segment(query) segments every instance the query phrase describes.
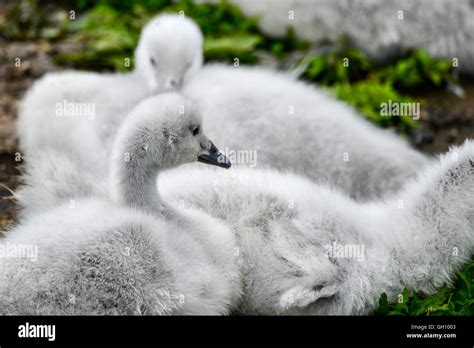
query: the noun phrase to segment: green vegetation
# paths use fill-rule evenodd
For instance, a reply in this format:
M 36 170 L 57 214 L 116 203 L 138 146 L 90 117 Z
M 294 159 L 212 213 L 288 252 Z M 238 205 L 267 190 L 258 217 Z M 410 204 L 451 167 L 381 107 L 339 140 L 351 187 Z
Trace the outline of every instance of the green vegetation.
M 183 13 L 197 22 L 205 36 L 204 53 L 206 60 L 216 60 L 232 62 L 237 57 L 241 63 L 253 64 L 259 61 L 259 51 L 268 51 L 283 59 L 291 51 L 308 47 L 306 43 L 296 39 L 292 31 L 288 31 L 287 36 L 277 40 L 269 38 L 260 32 L 257 26 L 257 18 L 246 18 L 237 7 L 226 2 L 214 4 L 197 4 L 189 0 L 181 0 L 175 3 L 166 0 L 148 1 L 138 3 L 131 1 L 102 0 L 95 3 L 85 0 L 78 0 L 72 8 L 80 10 L 75 20 L 70 20 L 67 13 L 62 14 L 61 31 L 55 31 L 54 35 L 44 36 L 42 31 L 29 29 L 27 34 L 22 25 L 7 26 L 8 38 L 31 39 L 41 37 L 51 40 L 66 36 L 68 40 L 81 44 L 77 51 L 56 55 L 55 64 L 85 69 L 111 69 L 123 71 L 133 68 L 133 52 L 138 40 L 141 29 L 146 22 L 159 12 Z M 50 28 L 50 34 L 59 23 L 49 23 L 45 16 L 38 15 L 37 18 L 44 18 L 34 28 L 43 26 Z M 28 1 L 31 13 L 40 10 L 35 1 Z M 124 67 L 124 58 L 130 58 L 132 65 Z M 19 8 L 14 8 L 12 15 L 18 15 Z
M 396 127 L 400 132 L 407 133 L 413 128 L 418 127 L 418 123 L 408 115 L 401 115 L 401 117 L 389 117 L 381 115 L 381 104 L 390 101 L 398 103 L 412 103 L 416 101 L 410 97 L 401 95 L 395 90 L 391 84 L 387 83 L 383 83 L 376 81 L 368 80 L 358 82 L 353 84 L 345 83 L 336 84 L 329 89 L 336 97 L 347 102 L 355 107 L 372 122 L 382 127 Z
M 292 31 L 288 31 L 287 36 L 277 40 L 265 36 L 257 27 L 257 18 L 246 18 L 236 6 L 224 1 L 216 4 L 197 4 L 189 0 L 182 0 L 175 2 L 168 0 L 149 0 L 141 2 L 110 0 L 91 1 L 87 0 L 77 0 L 73 3 L 58 4 L 64 9 L 68 9 L 51 16 L 53 9 L 41 7 L 37 0 L 20 1 L 11 9 L 7 17 L 15 20 L 0 20 L 0 29 L 8 40 L 18 40 L 46 39 L 51 40 L 64 39 L 81 44 L 77 51 L 62 54 L 55 56 L 55 64 L 85 69 L 106 69 L 127 70 L 123 63 L 123 58 L 130 57 L 133 66 L 133 52 L 139 37 L 140 30 L 147 21 L 159 12 L 183 13 L 197 22 L 205 36 L 204 53 L 206 60 L 214 60 L 233 61 L 236 57 L 243 63 L 258 63 L 258 51 L 268 51 L 283 59 L 291 51 L 308 47 L 306 43 L 296 39 Z M 75 11 L 73 20 L 69 19 L 71 10 Z
M 267 37 L 257 28 L 257 18 L 246 18 L 237 7 L 225 2 L 214 4 L 196 4 L 189 0 L 181 0 L 175 3 L 169 0 L 148 0 L 137 2 L 130 0 L 76 0 L 72 2 L 60 1 L 55 5 L 40 5 L 38 0 L 21 0 L 11 7 L 9 13 L 0 19 L 0 31 L 6 40 L 47 40 L 51 42 L 69 42 L 77 45 L 78 49 L 54 56 L 56 64 L 88 70 L 129 70 L 133 65 L 133 52 L 138 40 L 141 27 L 158 12 L 182 12 L 197 22 L 205 36 L 204 52 L 206 60 L 217 60 L 231 62 L 237 57 L 241 63 L 253 64 L 258 62 L 262 51 L 273 55 L 277 60 L 284 61 L 295 51 L 306 52 L 308 44 L 295 38 L 293 31 L 288 31 L 286 37 L 277 40 Z M 409 117 L 384 117 L 380 115 L 380 104 L 387 102 L 414 102 L 413 91 L 422 88 L 439 88 L 453 81 L 451 64 L 446 61 L 433 59 L 422 50 L 414 50 L 390 64 L 378 66 L 362 53 L 342 43 L 340 47 L 332 48 L 325 53 L 308 55 L 295 66 L 302 74 L 303 79 L 321 85 L 338 98 L 354 106 L 371 121 L 382 127 L 393 127 L 403 133 L 408 133 L 419 124 Z M 410 296 L 408 290 L 403 291 L 401 303 L 388 304 L 386 295 L 381 296 L 379 309 L 373 313 L 379 315 L 474 315 L 473 298 L 474 261 L 470 261 L 458 275 L 453 288 L 444 287 L 433 296 L 414 293 Z M 124 64 L 124 58 L 130 58 L 132 65 L 128 68 Z M 71 10 L 75 11 L 75 20 L 69 19 Z
M 387 66 L 378 67 L 360 51 L 350 48 L 334 49 L 324 55 L 313 55 L 305 58 L 299 65 L 305 67 L 302 77 L 328 87 L 329 91 L 338 98 L 347 102 L 355 107 L 370 120 L 381 127 L 395 127 L 401 132 L 408 132 L 419 125 L 410 117 L 383 117 L 380 112 L 381 104 L 390 101 L 400 103 L 410 103 L 416 101 L 405 93 L 416 87 L 439 87 L 454 81 L 451 71 L 452 67 L 448 61 L 431 59 L 423 50 L 415 50 L 408 52 L 406 56 Z
M 178 13 L 182 13 L 190 17 L 198 23 L 205 37 L 204 52 L 206 60 L 214 60 L 233 61 L 236 57 L 243 63 L 255 63 L 259 60 L 256 53 L 260 49 L 266 49 L 280 52 L 284 48 L 303 47 L 298 41 L 290 40 L 297 43 L 292 46 L 288 44 L 288 38 L 280 40 L 270 40 L 260 33 L 257 27 L 255 18 L 245 18 L 238 8 L 226 2 L 215 4 L 196 4 L 188 0 L 183 0 L 173 4 L 166 1 L 158 1 L 155 5 L 131 4 L 122 4 L 116 5 L 114 1 L 102 1 L 87 12 L 72 28 L 72 39 L 85 42 L 84 48 L 78 52 L 58 56 L 56 62 L 60 64 L 73 61 L 74 66 L 84 67 L 106 67 L 124 70 L 123 57 L 130 57 L 133 61 L 133 51 L 138 39 L 141 27 L 158 11 Z
M 446 286 L 442 287 L 435 295 L 426 295 L 414 293 L 409 297 L 409 290 L 405 289 L 401 295 L 399 300 L 392 304 L 388 303 L 386 293 L 381 296 L 379 302 L 379 308 L 372 314 L 379 315 L 387 315 L 436 316 L 457 315 L 470 316 L 474 315 L 474 300 L 472 295 L 474 294 L 474 261 L 470 261 L 458 274 L 454 287 L 450 288 Z
M 358 50 L 351 48 L 340 49 L 334 48 L 323 54 L 310 55 L 302 60 L 301 65 L 306 66 L 303 77 L 309 80 L 317 82 L 323 85 L 329 86 L 340 83 L 350 83 L 358 81 L 368 76 L 374 66 L 368 57 Z

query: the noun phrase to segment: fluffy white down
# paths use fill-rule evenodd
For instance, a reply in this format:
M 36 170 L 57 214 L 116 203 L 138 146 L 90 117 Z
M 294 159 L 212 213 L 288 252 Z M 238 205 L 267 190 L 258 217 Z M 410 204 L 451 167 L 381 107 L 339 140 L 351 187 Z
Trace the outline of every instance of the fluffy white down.
M 474 75 L 474 3 L 469 0 L 458 0 L 454 2 L 450 0 L 387 0 L 383 1 L 373 0 L 318 0 L 316 6 L 312 0 L 288 0 L 284 1 L 264 0 L 257 1 L 233 0 L 247 15 L 260 17 L 259 25 L 267 35 L 281 37 L 285 35 L 288 27 L 292 27 L 297 36 L 315 44 L 326 42 L 336 43 L 342 37 L 347 37 L 357 47 L 376 60 L 383 61 L 399 55 L 411 48 L 423 48 L 433 57 L 451 59 L 455 57 L 459 59 L 459 69 L 465 73 Z M 400 18 L 400 11 L 403 11 L 403 19 Z M 293 10 L 293 18 L 288 14 Z
M 244 287 L 244 295 L 238 310 L 244 313 L 277 314 L 357 314 L 366 313 L 375 306 L 378 296 L 385 291 L 392 300 L 404 287 L 431 292 L 448 280 L 472 252 L 473 227 L 472 223 L 473 191 L 471 166 L 474 155 L 474 144 L 468 141 L 463 147 L 452 149 L 450 153 L 430 165 L 398 195 L 392 195 L 387 202 L 369 204 L 357 203 L 338 191 L 290 173 L 282 173 L 269 169 L 232 168 L 228 171 L 212 171 L 202 167 L 187 166 L 162 174 L 159 180 L 159 189 L 164 201 L 182 208 L 197 208 L 225 222 L 232 230 L 237 239 L 239 261 Z M 85 196 L 97 194 L 103 189 L 99 180 L 87 183 L 87 178 L 72 165 L 66 164 L 72 160 L 60 152 L 55 156 L 46 156 L 33 162 L 48 177 L 48 181 L 31 179 L 27 182 L 34 187 L 23 192 L 45 192 L 36 197 L 26 196 L 41 204 L 41 198 L 53 202 L 75 199 L 82 195 L 64 183 L 85 187 Z M 324 253 L 324 246 L 335 241 L 339 244 L 359 244 L 365 247 L 364 263 L 353 259 L 328 259 Z M 454 246 L 460 250 L 455 257 L 452 253 Z M 451 161 L 457 152 L 458 163 Z M 36 214 L 33 207 L 29 214 Z
M 233 168 L 228 171 L 216 170 L 190 165 L 161 174 L 158 181 L 160 194 L 165 202 L 181 209 L 198 209 L 224 222 L 237 238 L 233 254 L 237 257 L 243 283 L 243 297 L 236 311 L 249 314 L 365 314 L 375 307 L 381 293 L 386 292 L 390 300 L 394 300 L 404 287 L 431 293 L 445 282 L 450 282 L 455 272 L 472 255 L 474 246 L 474 184 L 473 180 L 474 143 L 469 141 L 432 163 L 399 194 L 381 203 L 358 203 L 336 190 L 323 185 L 317 185 L 306 179 L 289 173 L 279 173 L 270 169 Z M 364 258 L 362 262 L 354 258 L 327 258 L 325 246 L 334 242 L 340 245 L 364 245 Z M 63 229 L 69 219 L 64 213 L 78 214 L 63 207 L 62 213 L 65 218 L 59 222 Z M 83 217 L 88 224 L 101 218 L 99 212 L 97 218 Z M 117 221 L 122 221 L 123 216 L 116 216 Z M 55 219 L 62 215 L 53 213 Z M 30 226 L 39 225 L 33 221 Z
M 5 315 L 170 315 L 174 314 L 197 315 L 218 315 L 227 314 L 239 297 L 239 284 L 234 267 L 225 268 L 233 254 L 234 246 L 225 226 L 203 214 L 192 212 L 189 225 L 161 220 L 146 213 L 114 206 L 109 200 L 76 200 L 73 208 L 67 203 L 28 219 L 12 230 L 1 241 L 2 245 L 35 245 L 39 249 L 37 262 L 24 258 L 4 258 L 0 264 L 0 314 Z M 212 245 L 214 255 L 208 253 Z
M 221 150 L 256 152 L 256 167 L 270 167 L 291 172 L 311 178 L 314 182 L 331 184 L 358 200 L 366 200 L 382 197 L 398 190 L 406 179 L 414 176 L 428 161 L 425 156 L 412 149 L 396 135 L 369 124 L 349 106 L 302 82 L 298 82 L 282 74 L 258 68 L 232 67 L 217 64 L 205 66 L 185 85 L 183 92 L 199 105 L 205 121 L 205 130 Z M 35 134 L 44 138 L 45 146 L 34 146 L 28 153 L 25 170 L 27 186 L 20 190 L 20 201 L 25 208 L 24 213 L 55 205 L 73 196 L 98 190 L 97 183 L 107 176 L 111 143 L 121 120 L 117 111 L 116 116 L 105 118 L 108 132 L 96 136 L 98 122 L 83 119 L 82 124 L 92 129 L 79 128 L 81 121 L 73 122 L 56 118 L 52 123 L 41 122 L 44 127 L 63 127 L 60 136 L 51 137 L 42 127 L 35 129 Z M 69 159 L 65 160 L 61 155 L 45 164 L 41 154 L 47 146 L 54 149 L 48 151 L 68 153 Z M 33 129 L 23 123 L 35 114 L 33 110 L 23 110 L 18 125 L 19 129 Z M 53 105 L 53 101 L 38 100 L 37 110 Z M 101 103 L 107 108 L 120 108 L 121 97 L 114 103 Z M 43 110 L 37 116 L 47 116 L 47 110 Z M 23 145 L 30 138 L 23 134 Z M 74 165 L 75 171 L 63 169 Z M 289 106 L 293 106 L 293 114 L 289 113 Z M 33 106 L 27 99 L 24 105 Z M 110 115 L 107 111 L 98 115 Z M 72 162 L 69 166 L 60 162 Z M 240 163 L 234 160 L 234 166 Z
M 241 287 L 237 261 L 234 255 L 235 239 L 229 228 L 205 213 L 168 204 L 160 199 L 156 186 L 156 176 L 159 171 L 197 160 L 200 155 L 209 153 L 212 144 L 203 133 L 193 134 L 193 127 L 200 126 L 201 118 L 198 111 L 183 97 L 173 94 L 167 94 L 149 98 L 138 105 L 123 124 L 113 148 L 115 156 L 111 160 L 112 173 L 109 183 L 114 193 L 110 198 L 106 187 L 77 193 L 68 201 L 58 206 L 48 207 L 28 215 L 0 241 L 3 247 L 33 245 L 38 249 L 37 259 L 6 257 L 0 264 L 0 314 L 17 315 L 87 315 L 98 314 L 103 315 L 228 314 L 239 300 Z M 36 160 L 43 170 L 53 173 L 46 185 L 65 187 L 72 183 L 67 180 L 69 173 L 86 181 L 66 152 L 45 150 Z M 181 105 L 187 106 L 183 115 L 179 111 Z
M 70 71 L 49 73 L 33 84 L 20 105 L 17 126 L 17 133 L 20 140 L 20 147 L 26 158 L 31 152 L 50 146 L 62 148 L 69 147 L 71 151 L 76 151 L 79 160 L 95 163 L 103 162 L 119 124 L 130 110 L 141 100 L 153 94 L 180 88 L 182 84 L 202 66 L 202 35 L 195 23 L 187 18 L 168 14 L 155 17 L 143 28 L 135 54 L 135 70 L 130 73 L 99 73 Z M 73 102 L 75 107 L 93 108 L 93 112 L 89 113 L 78 111 L 68 112 Z
M 158 180 L 163 198 L 169 202 L 180 202 L 182 206 L 196 208 L 225 221 L 232 229 L 238 240 L 240 263 L 244 281 L 244 295 L 239 311 L 248 314 L 366 314 L 376 306 L 381 293 L 386 292 L 390 301 L 394 301 L 404 288 L 432 293 L 445 282 L 449 284 L 456 271 L 470 258 L 474 251 L 474 142 L 468 140 L 464 145 L 437 159 L 398 194 L 385 202 L 375 203 L 357 203 L 339 192 L 324 186 L 315 185 L 306 179 L 270 170 L 253 170 L 242 168 L 234 168 L 227 172 L 189 168 L 180 168 L 164 174 Z M 334 244 L 342 246 L 360 245 L 364 247 L 362 260 L 351 258 L 328 257 L 326 246 Z
M 327 183 L 339 188 L 355 198 L 362 200 L 381 197 L 399 189 L 406 179 L 414 176 L 427 162 L 426 156 L 412 149 L 396 135 L 371 125 L 346 104 L 327 95 L 320 90 L 283 74 L 260 68 L 233 67 L 216 64 L 203 67 L 183 89 L 183 93 L 198 104 L 205 120 L 205 130 L 221 150 L 256 152 L 257 166 L 288 170 L 307 177 L 316 182 Z
M 426 157 L 415 151 L 395 135 L 371 125 L 347 105 L 304 83 L 296 81 L 288 76 L 260 68 L 232 67 L 217 64 L 202 67 L 202 35 L 194 22 L 178 16 L 162 15 L 148 24 L 143 30 L 136 54 L 137 72 L 126 75 L 111 75 L 72 72 L 52 74 L 37 82 L 27 94 L 21 105 L 17 126 L 21 147 L 28 158 L 50 145 L 75 154 L 75 161 L 84 165 L 86 171 L 105 173 L 112 140 L 123 117 L 132 107 L 152 91 L 169 88 L 169 80 L 183 86 L 183 93 L 199 104 L 203 111 L 208 131 L 218 145 L 232 151 L 256 152 L 257 166 L 287 170 L 306 176 L 317 182 L 332 184 L 357 199 L 364 200 L 381 197 L 399 189 L 407 177 L 413 177 L 426 162 Z M 56 106 L 64 101 L 93 103 L 96 116 L 92 119 L 83 114 L 72 116 L 56 116 Z M 26 171 L 37 177 L 34 167 Z

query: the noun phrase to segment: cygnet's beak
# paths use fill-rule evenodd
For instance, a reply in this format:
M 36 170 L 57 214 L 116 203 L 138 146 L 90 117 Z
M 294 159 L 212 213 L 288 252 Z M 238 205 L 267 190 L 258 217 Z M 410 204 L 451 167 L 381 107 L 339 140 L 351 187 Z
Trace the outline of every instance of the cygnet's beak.
M 231 163 L 229 159 L 219 151 L 215 145 L 211 142 L 209 142 L 210 144 L 210 149 L 208 150 L 204 153 L 198 156 L 198 162 L 204 163 L 206 164 L 215 165 L 227 169 L 231 167 Z

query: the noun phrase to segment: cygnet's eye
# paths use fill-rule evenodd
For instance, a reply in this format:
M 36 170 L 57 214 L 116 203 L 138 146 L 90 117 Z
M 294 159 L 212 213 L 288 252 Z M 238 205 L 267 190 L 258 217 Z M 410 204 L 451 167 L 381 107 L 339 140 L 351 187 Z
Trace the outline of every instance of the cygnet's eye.
M 185 71 L 189 70 L 191 67 L 192 63 L 188 63 L 187 65 L 186 63 L 185 70 Z
M 192 129 L 192 132 L 193 136 L 197 136 L 195 135 L 199 134 L 200 128 L 201 127 L 197 126 L 196 127 Z
M 154 66 L 156 66 L 156 63 L 153 57 L 150 58 L 150 63 Z

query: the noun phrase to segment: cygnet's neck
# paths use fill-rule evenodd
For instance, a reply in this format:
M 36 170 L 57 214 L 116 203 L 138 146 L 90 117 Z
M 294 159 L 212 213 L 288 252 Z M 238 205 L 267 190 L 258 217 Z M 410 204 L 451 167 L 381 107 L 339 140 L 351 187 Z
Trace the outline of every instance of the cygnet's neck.
M 148 77 L 146 76 L 144 72 L 139 69 L 140 68 L 135 67 L 135 69 L 127 74 L 128 78 L 136 82 L 136 87 L 134 83 L 134 88 L 136 88 L 140 90 L 140 94 L 142 94 L 148 96 L 154 95 L 157 89 L 153 86 L 151 84 Z
M 151 213 L 156 216 L 170 217 L 175 215 L 174 210 L 162 200 L 157 187 L 157 177 L 161 169 L 159 164 L 149 162 L 148 158 L 144 157 L 136 156 L 132 153 L 128 156 L 125 152 L 123 156 L 114 156 L 112 165 L 111 176 L 111 186 L 112 198 L 117 202 L 128 207 L 134 208 Z
M 134 69 L 130 74 L 138 81 L 140 81 L 141 86 L 146 89 L 149 96 L 158 92 L 158 87 L 155 80 L 153 76 L 153 72 L 149 71 L 143 64 L 147 64 L 143 61 L 145 60 L 144 56 L 146 55 L 142 47 L 136 49 L 135 54 L 135 65 Z

